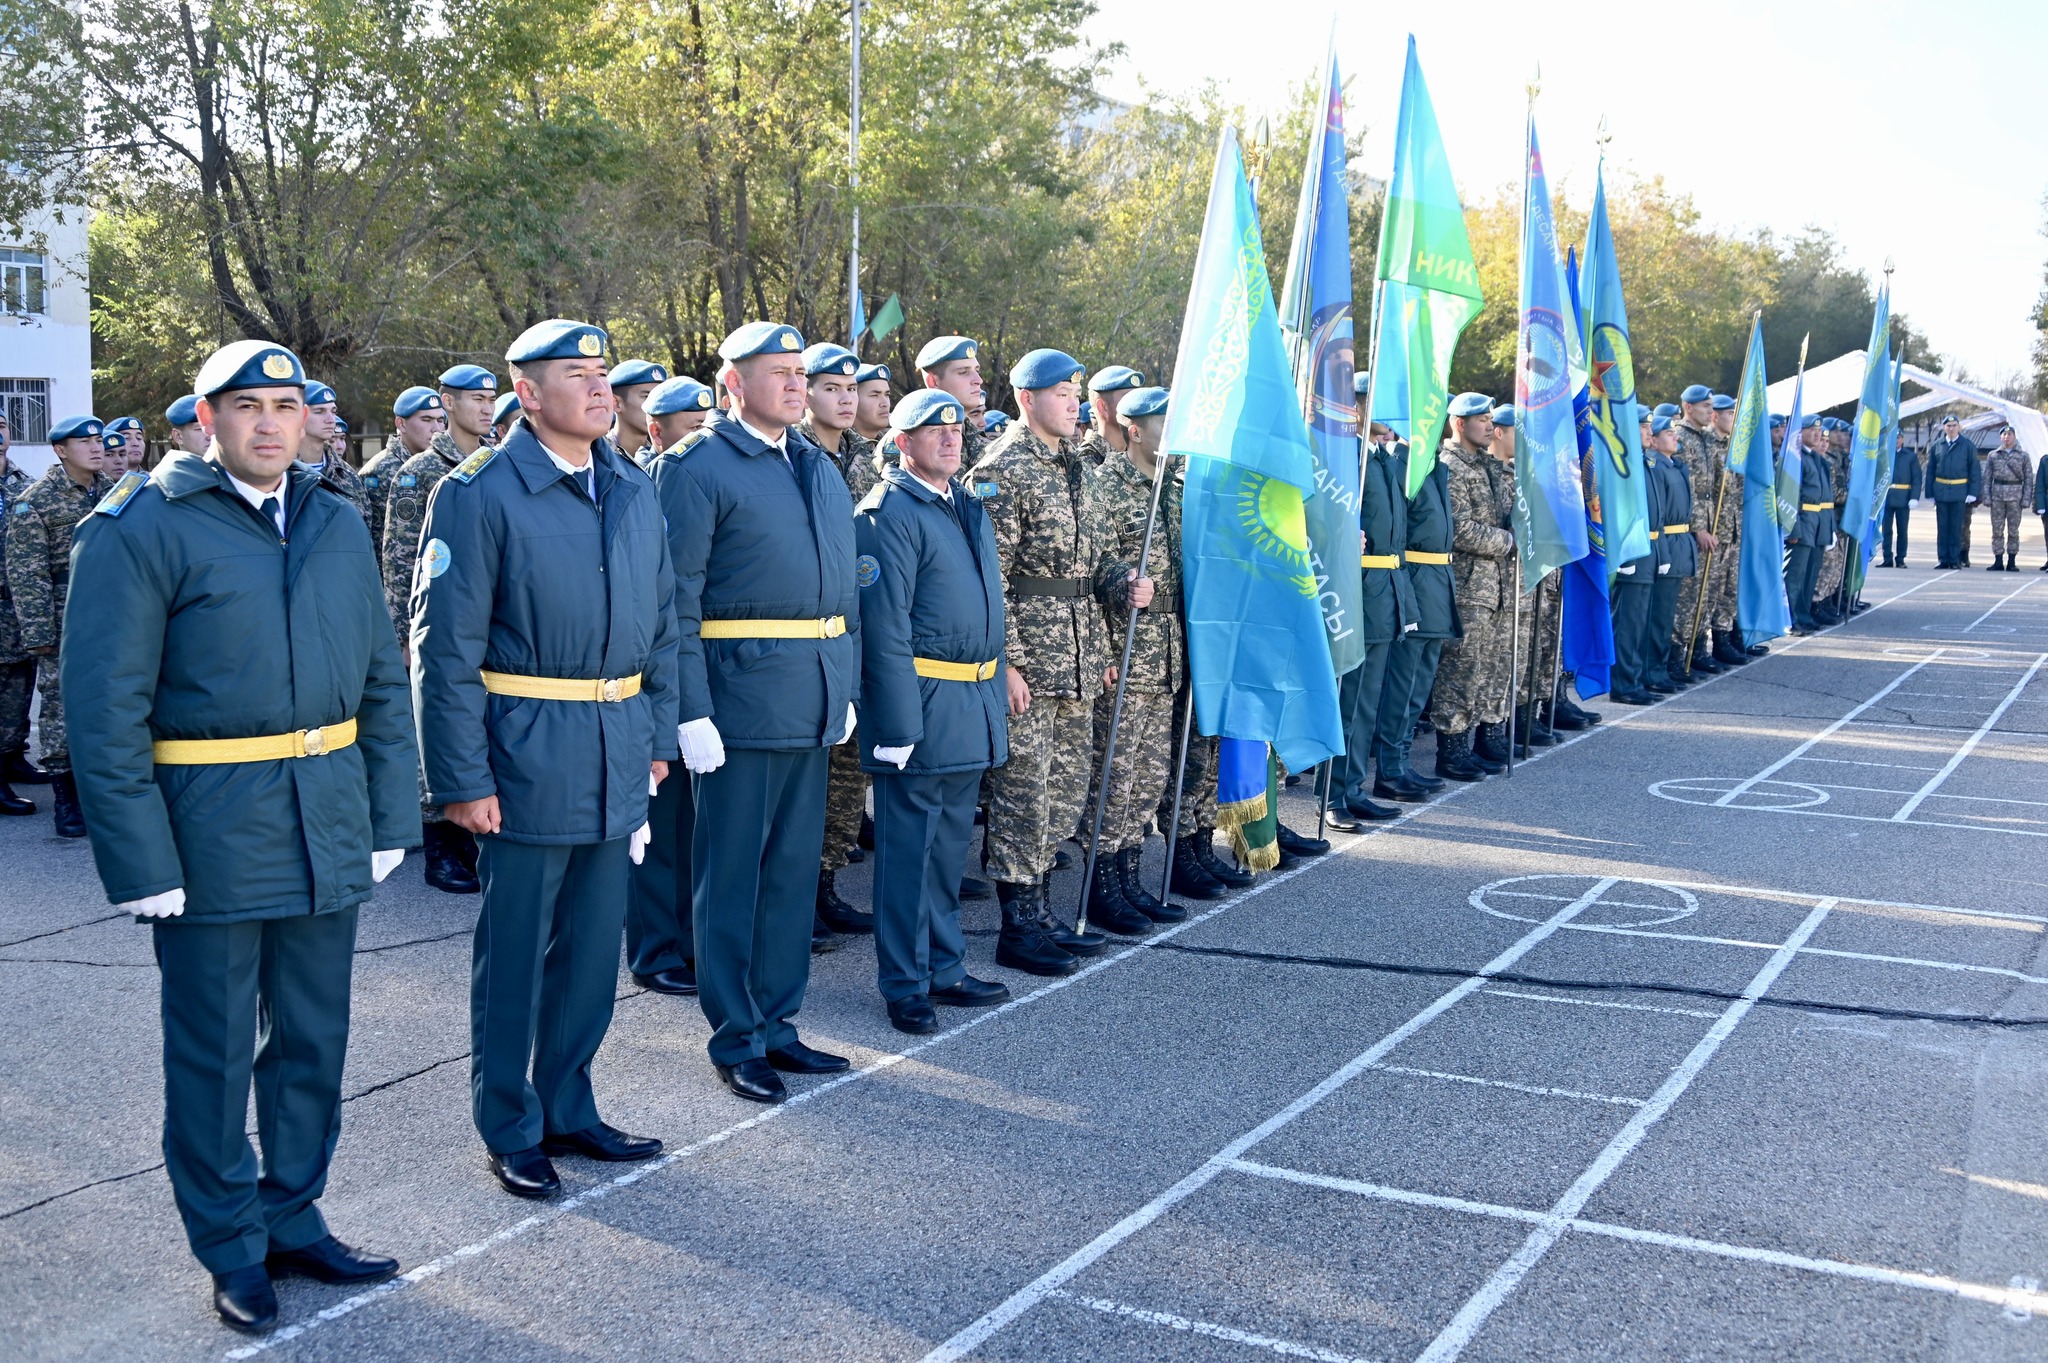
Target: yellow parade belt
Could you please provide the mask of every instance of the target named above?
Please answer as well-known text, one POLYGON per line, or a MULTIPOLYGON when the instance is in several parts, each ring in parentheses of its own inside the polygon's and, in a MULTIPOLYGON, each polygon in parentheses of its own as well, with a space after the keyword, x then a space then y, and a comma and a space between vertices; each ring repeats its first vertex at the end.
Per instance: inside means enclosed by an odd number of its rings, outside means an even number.
POLYGON ((1892 490, 1908 490, 1913 486, 1909 483, 1895 483, 1890 485, 1892 490))
POLYGON ((915 675, 937 679, 965 682, 977 682, 992 679, 997 668, 997 659, 979 663, 965 663, 913 657, 915 675))
POLYGON ((1434 553, 1407 549, 1404 553, 1405 560, 1410 563, 1438 566, 1449 566, 1452 556, 1448 553, 1434 553))
POLYGON ((835 616, 821 619, 784 620, 774 619, 737 619, 703 620, 700 625, 700 637, 707 639, 828 639, 843 636, 847 631, 845 616, 835 616))
POLYGON ((571 679, 522 676, 482 670, 480 674, 487 692, 493 694, 544 700, 617 703, 637 695, 641 689, 641 674, 615 679, 571 679))
POLYGON ((337 724, 285 734, 234 739, 157 740, 152 745, 154 761, 161 765, 207 765, 256 762, 320 756, 351 746, 357 739, 357 720, 352 717, 337 724))
POLYGON ((1810 513, 1834 510, 1835 505, 1832 501, 1819 503, 1802 503, 1800 507, 1801 511, 1810 513))
POLYGON ((1361 567, 1365 569, 1398 569, 1402 564, 1401 555, 1393 554, 1387 555, 1361 555, 1361 567))
POLYGON ((1663 526, 1663 534, 1677 534, 1690 532, 1691 528, 1689 522, 1663 526))
POLYGON ((1661 531, 1653 529, 1648 531, 1648 538, 1653 541, 1658 540, 1661 536, 1661 531))
POLYGON ((1961 478, 1945 478, 1937 477, 1935 481, 1939 484, 1944 485, 1966 485, 1968 481, 1967 477, 1961 478))

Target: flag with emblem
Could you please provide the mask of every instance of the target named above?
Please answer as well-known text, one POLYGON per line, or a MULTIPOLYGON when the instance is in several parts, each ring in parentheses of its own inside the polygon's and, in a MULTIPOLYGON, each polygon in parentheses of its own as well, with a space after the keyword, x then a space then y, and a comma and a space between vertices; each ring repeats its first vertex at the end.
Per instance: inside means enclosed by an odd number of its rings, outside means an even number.
POLYGON ((1580 482, 1573 395, 1586 381, 1586 364, 1576 326, 1567 324, 1568 298, 1564 269, 1532 108, 1527 127, 1515 399, 1515 502, 1512 517, 1524 591, 1530 591, 1549 572, 1586 555, 1588 548, 1584 498, 1580 482))
MULTIPOLYGON (((1561 652, 1563 669, 1572 673, 1579 696, 1589 699, 1609 691, 1615 654, 1602 502, 1595 479, 1585 490, 1589 553, 1565 567, 1560 576, 1561 598, 1561 652)), ((1605 402, 1591 387, 1574 396, 1574 412, 1583 480, 1592 477, 1586 471, 1608 451, 1606 436, 1594 424, 1604 413, 1596 403, 1605 402)), ((1581 273, 1576 255, 1568 248, 1566 272, 1573 326, 1585 335, 1581 273)), ((1596 214, 1604 206, 1596 191, 1596 214)), ((1588 379, 1597 388, 1598 379, 1588 379)))
POLYGON ((1841 528, 1854 540, 1847 566, 1847 587, 1851 601, 1862 587, 1875 540, 1872 532, 1884 497, 1888 463, 1885 436, 1891 378, 1889 292, 1888 283, 1879 288, 1870 335, 1865 351, 1865 368, 1852 435, 1846 495, 1841 528))
POLYGON ((1183 509, 1183 601, 1197 720, 1202 733, 1271 744, 1290 770, 1305 772, 1343 749, 1342 728, 1307 534, 1304 501, 1316 491, 1314 463, 1266 272, 1260 229, 1234 130, 1226 128, 1220 138, 1206 215, 1181 336, 1162 448, 1187 460, 1183 509))
POLYGON ((1628 320, 1604 190, 1604 163, 1596 173, 1596 188, 1583 265, 1579 277, 1582 302, 1582 342, 1589 368, 1587 425, 1593 469, 1593 488, 1599 512, 1594 546, 1605 555, 1609 585, 1619 565, 1650 554, 1647 501, 1639 415, 1628 320))
POLYGON ((1355 359, 1347 163, 1341 82, 1334 52, 1326 58, 1320 117, 1313 125, 1279 312, 1282 335, 1288 345, 1300 404, 1305 411, 1317 493, 1305 504, 1311 560, 1335 675, 1344 675, 1364 661, 1361 629, 1362 581, 1358 564, 1360 476, 1361 470, 1354 374, 1355 359))
MULTIPOLYGON (((1745 644, 1761 643, 1787 634, 1792 625, 1783 576, 1784 532, 1777 515, 1776 471, 1770 439, 1760 313, 1754 318, 1727 456, 1729 471, 1740 479, 1742 530, 1738 566, 1737 623, 1745 644)), ((1787 439, 1788 449, 1794 444, 1800 403, 1796 394, 1787 439)), ((1793 463, 1793 487, 1796 500, 1798 469, 1793 463)))
POLYGON ((1376 273, 1379 285, 1372 324, 1376 332, 1369 400, 1371 415, 1410 441, 1406 491, 1411 499, 1433 469, 1447 411, 1447 387, 1455 347, 1464 327, 1480 310, 1482 299, 1477 269, 1434 109, 1410 34, 1397 124, 1394 166, 1384 210, 1376 273))

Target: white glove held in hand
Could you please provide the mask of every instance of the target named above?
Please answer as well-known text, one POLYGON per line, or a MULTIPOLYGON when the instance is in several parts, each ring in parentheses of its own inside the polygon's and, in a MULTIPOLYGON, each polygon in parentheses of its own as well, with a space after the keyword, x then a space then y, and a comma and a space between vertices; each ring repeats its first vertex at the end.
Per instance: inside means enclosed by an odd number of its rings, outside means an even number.
POLYGON ((842 744, 852 737, 857 721, 857 712, 854 704, 849 702, 846 719, 846 725, 840 737, 832 742, 833 747, 842 744))
POLYGON ((915 744, 898 747, 876 747, 872 750, 874 758, 879 762, 894 764, 900 771, 904 769, 914 749, 915 744))
POLYGON ((1656 566, 1658 575, 1668 575, 1671 565, 1667 563, 1656 566))
POLYGON ((678 741, 682 759, 689 771, 700 775, 716 770, 725 760, 725 752, 721 737, 712 720, 707 717, 679 724, 678 741))
POLYGON ((185 904, 185 892, 179 887, 139 900, 114 905, 117 910, 148 918, 167 918, 182 915, 185 904))
POLYGON ((405 855, 404 849, 391 849, 373 852, 372 861, 373 883, 381 883, 400 865, 405 855))
POLYGON ((651 825, 643 823, 643 825, 631 835, 629 843, 629 859, 635 866, 642 863, 646 849, 651 839, 651 825))

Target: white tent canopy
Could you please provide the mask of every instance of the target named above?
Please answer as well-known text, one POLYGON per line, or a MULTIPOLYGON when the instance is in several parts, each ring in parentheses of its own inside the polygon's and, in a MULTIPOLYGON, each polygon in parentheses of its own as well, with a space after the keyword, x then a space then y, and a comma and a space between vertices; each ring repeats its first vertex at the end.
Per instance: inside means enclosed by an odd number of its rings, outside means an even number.
MULTIPOLYGON (((1903 368, 1903 381, 1928 390, 1911 397, 1902 397, 1900 420, 1960 400, 1987 409, 1983 414, 1962 418, 1967 432, 1989 431, 1995 438, 1996 428, 2009 423, 2015 428, 2021 448, 2034 455, 2048 454, 2048 419, 2036 409, 1906 363, 1903 368)), ((1802 400, 1803 411, 1810 413, 1857 401, 1861 393, 1866 362, 1865 351, 1857 349, 1806 372, 1802 400)), ((1795 380, 1788 377, 1768 386, 1767 399, 1770 411, 1789 412, 1795 380)), ((1975 437, 1981 446, 1995 443, 1995 439, 1975 437)))

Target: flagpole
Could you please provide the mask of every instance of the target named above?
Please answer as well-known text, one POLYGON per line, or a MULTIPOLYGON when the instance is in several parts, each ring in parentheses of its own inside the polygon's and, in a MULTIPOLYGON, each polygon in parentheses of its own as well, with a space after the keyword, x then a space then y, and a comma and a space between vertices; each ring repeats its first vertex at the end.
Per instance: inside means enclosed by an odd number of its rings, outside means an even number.
POLYGON ((862 83, 861 73, 862 41, 861 13, 865 0, 851 0, 850 123, 850 186, 852 195, 851 228, 848 267, 848 323, 849 347, 858 355, 861 349, 862 313, 859 284, 860 238, 860 154, 862 83))
MULTIPOLYGON (((1517 733, 1515 695, 1520 668, 1519 646, 1520 640, 1522 555, 1523 547, 1517 538, 1512 548, 1515 570, 1512 587, 1514 603, 1513 607, 1510 662, 1508 673, 1506 775, 1513 776, 1517 733)), ((1525 133, 1525 183, 1517 239, 1525 242, 1527 238, 1526 220, 1530 189, 1528 148, 1533 131, 1533 107, 1540 85, 1540 62, 1526 87, 1528 108, 1527 115, 1528 127, 1525 133)))

